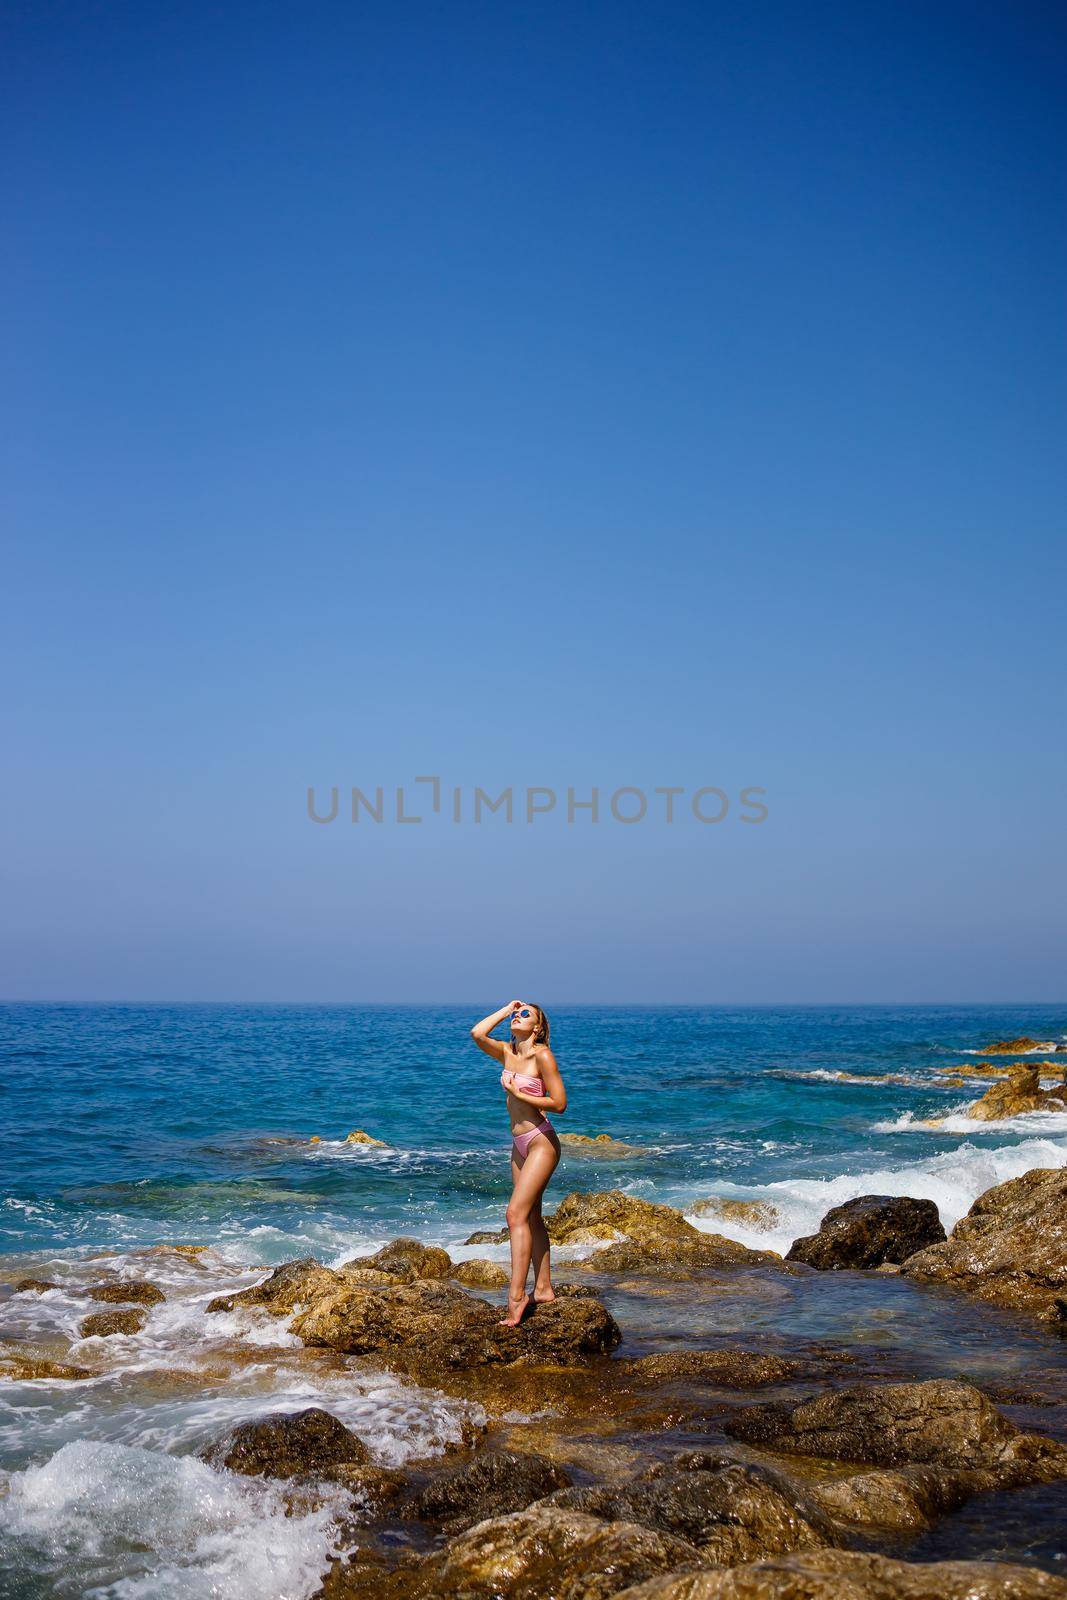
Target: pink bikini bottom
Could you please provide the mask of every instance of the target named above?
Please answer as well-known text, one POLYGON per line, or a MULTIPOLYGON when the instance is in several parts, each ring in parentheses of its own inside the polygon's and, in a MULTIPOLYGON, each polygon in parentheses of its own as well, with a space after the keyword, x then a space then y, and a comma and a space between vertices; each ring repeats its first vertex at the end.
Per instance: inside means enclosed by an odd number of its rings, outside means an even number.
POLYGON ((513 1144, 515 1152, 520 1160, 525 1158, 531 1142, 540 1134, 545 1134, 553 1128, 547 1117, 542 1117, 542 1121, 530 1130, 513 1135, 513 1144))

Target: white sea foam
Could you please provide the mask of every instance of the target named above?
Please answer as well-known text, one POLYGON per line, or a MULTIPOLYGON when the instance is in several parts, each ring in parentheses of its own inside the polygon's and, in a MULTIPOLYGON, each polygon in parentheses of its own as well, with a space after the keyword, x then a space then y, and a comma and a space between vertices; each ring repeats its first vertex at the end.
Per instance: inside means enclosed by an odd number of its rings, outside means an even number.
MULTIPOLYGON (((760 1186, 740 1186, 721 1182, 705 1193, 730 1198, 770 1202, 780 1215, 777 1225, 767 1232, 745 1227, 728 1218, 689 1215, 688 1220, 705 1232, 720 1232, 755 1249, 770 1249, 784 1254, 796 1238, 816 1232, 827 1209, 866 1194, 904 1195, 934 1200, 946 1230, 953 1226, 983 1191, 1037 1167, 1058 1168, 1067 1165, 1067 1139, 1031 1138, 1012 1145, 988 1148, 969 1143, 900 1168, 883 1168, 838 1175, 828 1179, 787 1179, 760 1186)), ((966 1130, 974 1134, 984 1124, 966 1130)))
POLYGON ((922 1133, 996 1136, 1006 1133, 1016 1133, 1025 1136, 1057 1137, 1067 1135, 1067 1111, 1061 1113, 1037 1111, 992 1121, 976 1119, 967 1114, 970 1101, 939 1115, 924 1117, 912 1112, 904 1112, 897 1117, 872 1124, 872 1131, 879 1133, 922 1133))
POLYGON ((214 1470, 195 1459, 108 1442, 77 1440, 65 1445, 43 1464, 11 1475, 8 1494, 0 1501, 0 1527, 11 1550, 41 1573, 63 1581, 67 1593, 72 1579, 87 1600, 256 1600, 267 1594, 303 1600, 316 1588, 329 1557, 340 1549, 337 1519, 343 1508, 343 1496, 301 1516, 289 1515, 279 1486, 214 1470))

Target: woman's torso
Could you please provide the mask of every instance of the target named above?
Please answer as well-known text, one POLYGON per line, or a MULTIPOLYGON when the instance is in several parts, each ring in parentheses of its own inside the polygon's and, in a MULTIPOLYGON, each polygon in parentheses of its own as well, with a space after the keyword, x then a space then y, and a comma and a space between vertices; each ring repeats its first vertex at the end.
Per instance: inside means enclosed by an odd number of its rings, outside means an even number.
MULTIPOLYGON (((537 1067, 535 1057, 518 1055, 505 1043, 503 1070, 514 1072, 517 1078, 524 1080, 520 1085, 524 1093, 544 1095, 545 1089, 537 1067)), ((549 1109, 532 1105, 507 1091, 507 1107, 513 1134, 525 1132, 538 1125, 549 1109)))

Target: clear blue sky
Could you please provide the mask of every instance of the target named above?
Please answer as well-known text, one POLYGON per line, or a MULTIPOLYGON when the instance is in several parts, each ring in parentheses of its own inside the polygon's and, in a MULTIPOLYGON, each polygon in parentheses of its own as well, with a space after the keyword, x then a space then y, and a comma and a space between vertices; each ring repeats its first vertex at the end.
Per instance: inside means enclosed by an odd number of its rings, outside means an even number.
POLYGON ((6 685, 0 993, 10 998, 792 1000, 1064 999, 1064 805, 1065 41, 1062 8, 1029 3, 477 4, 14 4, 6 7, 3 142, 8 212, 2 634, 6 685), (312 825, 304 813, 307 784, 390 788, 427 772, 462 787, 664 785, 766 788, 766 824, 526 824, 312 825))

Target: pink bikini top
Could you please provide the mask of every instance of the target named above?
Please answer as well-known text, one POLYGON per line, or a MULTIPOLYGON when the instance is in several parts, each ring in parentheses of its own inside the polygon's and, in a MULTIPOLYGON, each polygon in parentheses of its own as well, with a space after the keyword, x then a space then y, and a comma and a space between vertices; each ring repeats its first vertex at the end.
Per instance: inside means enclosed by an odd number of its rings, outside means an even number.
POLYGON ((526 1093, 544 1096, 544 1088, 543 1081, 538 1077, 523 1077, 513 1073, 512 1083, 526 1093))

